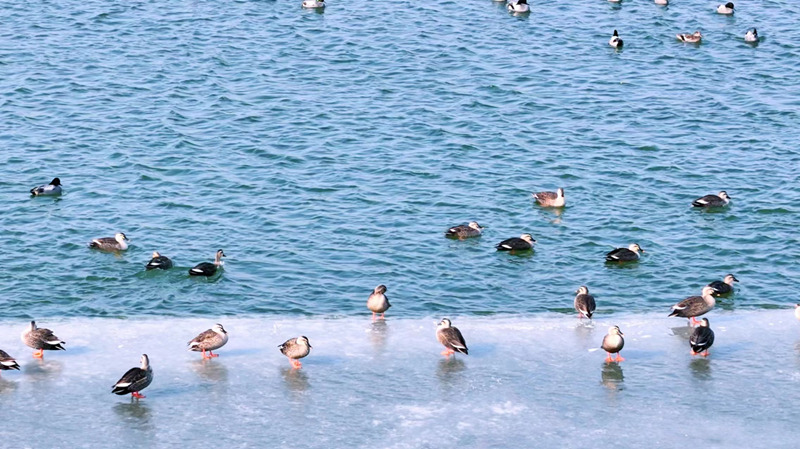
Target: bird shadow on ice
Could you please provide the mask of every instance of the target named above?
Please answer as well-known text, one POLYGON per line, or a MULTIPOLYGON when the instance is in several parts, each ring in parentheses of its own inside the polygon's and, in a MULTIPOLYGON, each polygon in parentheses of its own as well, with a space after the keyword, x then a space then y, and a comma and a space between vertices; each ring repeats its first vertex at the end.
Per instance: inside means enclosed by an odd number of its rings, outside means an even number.
POLYGON ((449 388, 454 386, 464 378, 464 373, 467 368, 465 361, 461 358, 454 356, 439 360, 437 365, 436 376, 442 387, 449 388))
POLYGON ((378 320, 371 323, 371 326, 369 330, 369 340, 374 350, 379 353, 383 353, 385 350, 388 334, 388 327, 385 320, 378 320))
POLYGON ((23 368, 23 372, 26 376, 30 376, 34 380, 43 380, 56 378, 60 375, 63 369, 63 365, 60 361, 52 360, 37 359, 32 362, 25 364, 23 368))
POLYGON ((18 386, 18 382, 7 380, 0 376, 0 395, 3 394, 10 393, 16 390, 18 386))
POLYGON ((151 427, 150 419, 152 413, 147 403, 134 399, 129 402, 123 402, 115 404, 113 408, 116 415, 127 424, 133 424, 133 428, 138 428, 145 431, 151 427))
POLYGON ((694 358, 690 361, 689 366, 692 374, 696 379, 701 380, 711 380, 712 377, 711 362, 707 357, 700 357, 698 358, 694 358))
POLYGON ((670 328, 673 335, 684 339, 689 340, 694 328, 688 325, 684 326, 670 328))
POLYGON ((292 392, 301 393, 307 391, 310 386, 308 375, 301 369, 297 369, 285 367, 280 369, 280 373, 288 390, 292 392))
POLYGON ((601 384, 605 387, 611 390, 623 390, 624 374, 621 365, 616 362, 603 362, 601 369, 601 384))
POLYGON ((206 381, 217 383, 223 382, 227 383, 228 379, 228 370, 225 365, 215 360, 203 359, 195 359, 191 364, 193 371, 201 378, 206 381))

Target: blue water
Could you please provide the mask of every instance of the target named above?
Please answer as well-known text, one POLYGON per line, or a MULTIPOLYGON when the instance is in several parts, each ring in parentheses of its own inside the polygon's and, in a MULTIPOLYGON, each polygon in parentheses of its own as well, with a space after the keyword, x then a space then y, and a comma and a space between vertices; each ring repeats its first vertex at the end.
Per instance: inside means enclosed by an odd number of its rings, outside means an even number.
POLYGON ((668 8, 638 1, 532 2, 530 15, 516 17, 489 0, 376 2, 329 0, 325 12, 302 10, 298 1, 89 1, 6 2, 0 10, 0 250, 0 347, 17 357, 24 369, 0 377, 1 441, 26 447, 198 447, 217 437, 232 447, 584 447, 591 443, 624 447, 673 447, 691 441, 711 447, 795 446, 800 362, 792 303, 797 302, 800 139, 800 34, 792 1, 738 2, 734 17, 716 15, 713 2, 674 0, 668 8), (689 357, 685 320, 666 318, 670 305, 729 273, 741 280, 734 295, 708 314, 718 338, 708 360, 689 357), (109 395, 110 386, 147 351, 156 377, 140 404, 109 395), (34 361, 17 336, 31 317, 67 341, 67 350, 34 361), (217 321, 224 324, 232 339, 218 359, 202 364, 184 343, 217 321), (445 361, 434 338, 436 320, 451 316, 470 344, 471 356, 445 361), (596 349, 608 326, 616 324, 626 333, 625 363, 605 365, 596 349), (291 371, 275 346, 303 333, 315 348, 299 372, 291 371), (595 323, 577 323, 571 302, 579 285, 587 285, 599 303, 595 323), (371 325, 365 299, 377 284, 388 285, 388 322, 371 325), (219 247, 228 255, 223 275, 211 280, 188 277, 187 269, 212 257, 219 247), (88 241, 120 231, 131 238, 131 249, 118 256, 89 250, 88 241), (647 250, 639 263, 621 267, 604 265, 605 252, 634 242, 647 250), (525 256, 496 253, 495 243, 524 233, 537 239, 536 251, 525 256), (530 193, 565 187, 568 207, 555 212, 534 206, 530 193), (692 210, 691 200, 724 189, 734 200, 724 211, 692 210), (487 227, 481 239, 445 240, 446 228, 472 219, 487 227), (30 198, 28 190, 59 176, 65 187, 61 198, 30 198), (171 272, 143 271, 154 249, 174 259, 171 272), (680 44, 674 34, 700 29, 705 37, 701 45, 680 44), (756 47, 744 43, 742 35, 755 26, 763 39, 756 47), (614 28, 626 42, 621 52, 606 45, 614 28), (41 428, 43 414, 59 424, 41 428))

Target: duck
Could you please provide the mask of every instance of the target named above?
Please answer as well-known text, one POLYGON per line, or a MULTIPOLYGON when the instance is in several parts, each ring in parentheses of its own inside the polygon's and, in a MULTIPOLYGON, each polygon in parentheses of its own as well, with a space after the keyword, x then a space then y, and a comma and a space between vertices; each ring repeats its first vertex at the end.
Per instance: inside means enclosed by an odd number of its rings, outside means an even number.
POLYGON ((624 348, 624 336, 619 327, 615 325, 609 328, 607 335, 603 339, 601 346, 602 349, 607 352, 607 356, 605 360, 607 363, 614 362, 621 362, 626 360, 618 353, 624 348), (616 354, 616 357, 612 359, 611 354, 616 354))
POLYGON ((367 301, 367 307, 372 313, 372 319, 374 322, 377 318, 377 314, 381 314, 380 319, 385 319, 385 313, 391 306, 385 294, 388 288, 384 285, 378 285, 370 295, 367 301))
POLYGON ((221 324, 215 324, 212 328, 203 332, 187 343, 190 351, 201 352, 203 359, 208 359, 218 357, 218 354, 213 354, 212 350, 216 350, 224 346, 228 341, 228 333, 221 324), (207 350, 209 354, 205 354, 207 350))
POLYGON ((475 221, 472 221, 465 225, 464 224, 456 226, 450 228, 445 232, 445 236, 449 238, 466 239, 466 238, 479 237, 482 235, 482 230, 485 228, 481 226, 475 221))
POLYGON ((709 326, 709 321, 707 318, 703 318, 700 322, 698 327, 694 329, 690 337, 691 355, 694 356, 700 354, 707 358, 709 348, 714 344, 714 332, 709 326))
POLYGON ((734 4, 731 2, 726 2, 728 3, 718 5, 716 12, 719 14, 727 15, 731 15, 734 14, 734 4))
POLYGON ((282 354, 288 358, 293 368, 298 369, 302 366, 298 359, 308 356, 312 347, 309 342, 308 338, 304 336, 299 336, 301 337, 292 338, 286 341, 282 344, 278 346, 282 354))
POLYGON ((615 29, 613 32, 612 36, 609 41, 609 45, 615 48, 619 48, 623 47, 623 41, 620 37, 619 39, 618 31, 615 29))
POLYGON ((325 6, 324 0, 304 0, 302 3, 302 7, 305 8, 313 9, 318 8, 324 8, 325 6))
POLYGON ((745 42, 759 42, 759 38, 756 27, 751 30, 748 30, 745 34, 744 38, 745 42))
POLYGON ((140 367, 134 367, 128 370, 116 383, 112 388, 112 393, 119 395, 125 395, 131 393, 132 397, 138 399, 145 398, 145 396, 139 393, 141 391, 151 384, 153 377, 153 371, 146 353, 141 356, 141 363, 140 367))
POLYGON ((0 349, 0 371, 5 370, 20 370, 20 366, 14 358, 4 351, 0 349))
POLYGON ((688 43, 700 43, 702 39, 702 35, 700 31, 694 31, 696 32, 689 34, 690 33, 676 34, 677 39, 683 42, 688 43))
POLYGON ((516 13, 525 13, 530 11, 529 6, 527 3, 527 0, 509 0, 507 7, 508 11, 516 13))
POLYGON ((216 253, 214 263, 207 262, 203 262, 198 264, 194 267, 189 270, 189 276, 204 276, 208 277, 212 276, 217 273, 218 268, 221 268, 224 264, 221 260, 222 257, 226 257, 222 249, 219 249, 216 253))
POLYGON ((558 188, 556 192, 551 192, 549 191, 533 193, 532 196, 535 200, 538 205, 545 207, 553 207, 557 208, 565 206, 565 194, 563 188, 558 188))
POLYGON ((117 232, 114 237, 95 238, 89 243, 89 247, 103 251, 112 252, 123 251, 128 249, 127 241, 130 241, 125 234, 121 232, 117 232))
POLYGON ((705 208, 709 208, 724 207, 728 205, 731 199, 726 191, 720 191, 717 195, 711 194, 698 198, 692 202, 692 207, 705 208))
POLYGON ((713 281, 707 285, 713 289, 712 295, 718 296, 730 294, 733 290, 733 282, 739 282, 737 278, 733 274, 729 274, 724 277, 723 281, 713 281))
POLYGON ((692 324, 698 324, 696 317, 704 314, 710 311, 714 307, 716 302, 713 295, 714 289, 710 286, 705 286, 702 290, 701 296, 692 296, 688 297, 676 304, 672 306, 672 311, 669 316, 676 316, 691 319, 692 324))
POLYGON ((444 318, 438 323, 436 334, 438 341, 447 349, 440 353, 448 357, 456 352, 468 355, 468 348, 462 335, 458 328, 452 326, 451 320, 444 318))
POLYGON ((30 190, 31 195, 36 196, 56 196, 62 194, 61 180, 57 177, 48 184, 35 187, 30 190))
POLYGON ((669 0, 654 0, 655 4, 658 5, 662 6, 666 6, 669 4, 669 0))
POLYGON ((633 243, 627 248, 617 248, 611 251, 606 254, 606 261, 611 262, 628 262, 635 261, 639 260, 639 252, 645 252, 637 243, 633 243))
POLYGON ((589 294, 588 286, 580 286, 575 293, 577 294, 574 300, 574 307, 579 314, 579 318, 586 317, 590 319, 595 311, 596 305, 594 297, 589 294))
POLYGON ((21 337, 22 342, 28 346, 36 350, 32 357, 42 359, 44 350, 66 350, 62 345, 67 344, 52 333, 54 332, 49 329, 37 327, 35 321, 31 321, 28 327, 22 332, 21 337))
POLYGON ((503 241, 496 245, 497 251, 522 251, 531 250, 536 242, 530 234, 523 234, 518 238, 510 238, 503 241))
POLYGON ((167 270, 173 267, 173 262, 167 257, 162 255, 157 251, 153 251, 151 259, 145 267, 147 271, 158 269, 167 270))

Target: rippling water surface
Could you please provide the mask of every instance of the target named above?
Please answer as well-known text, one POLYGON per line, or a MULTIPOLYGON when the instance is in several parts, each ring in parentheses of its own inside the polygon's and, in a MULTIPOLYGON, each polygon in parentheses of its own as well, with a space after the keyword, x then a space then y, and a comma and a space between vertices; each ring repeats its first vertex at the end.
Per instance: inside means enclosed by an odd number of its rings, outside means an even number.
POLYGON ((9 4, 4 9, 0 63, 3 232, 0 312, 9 317, 60 315, 98 316, 232 314, 361 314, 367 294, 379 283, 387 284, 395 315, 523 313, 569 310, 575 288, 585 283, 598 298, 601 314, 621 309, 659 310, 731 271, 742 281, 735 307, 782 307, 793 299, 798 273, 798 87, 799 32, 784 2, 742 3, 734 17, 718 16, 707 2, 676 1, 666 9, 644 1, 615 6, 606 2, 534 2, 531 15, 515 17, 493 2, 332 2, 324 13, 301 9, 295 1, 228 2, 61 2, 9 4), (636 241, 648 251, 640 264, 627 270, 603 266, 604 252, 636 241), (210 258, 219 247, 228 254, 225 274, 214 283, 189 278, 185 269, 210 258), (493 252, 495 242, 529 231, 539 242, 534 255, 519 258, 493 252), (133 242, 122 258, 87 250, 88 240, 123 230, 133 242), (530 192, 566 187, 569 207, 559 214, 533 206, 530 192), (723 189, 735 199, 729 209, 715 214, 690 209, 691 199, 723 189), (473 219, 488 227, 480 240, 460 242, 443 239, 446 227, 473 219), (60 199, 29 198, 27 190, 60 175, 66 191, 60 199), (154 249, 173 258, 180 270, 145 275, 143 267, 154 249), (680 44, 673 35, 698 29, 706 36, 701 46, 680 44), (755 48, 742 41, 744 31, 756 25, 764 40, 755 48), (606 44, 612 29, 619 29, 627 45, 617 53, 606 44))

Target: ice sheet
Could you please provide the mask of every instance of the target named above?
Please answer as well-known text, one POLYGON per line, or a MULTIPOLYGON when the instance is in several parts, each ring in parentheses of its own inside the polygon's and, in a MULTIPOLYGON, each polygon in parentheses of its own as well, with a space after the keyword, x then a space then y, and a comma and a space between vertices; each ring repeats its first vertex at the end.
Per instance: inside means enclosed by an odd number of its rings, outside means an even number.
POLYGON ((717 338, 709 358, 690 357, 685 320, 658 315, 619 315, 588 322, 558 313, 525 317, 450 317, 466 338, 471 355, 445 359, 434 336, 436 317, 370 323, 369 318, 293 318, 145 319, 125 320, 96 318, 41 321, 38 325, 52 329, 68 343, 66 352, 47 352, 43 361, 34 360, 18 338, 25 322, 3 322, 0 328, 0 347, 18 358, 23 371, 0 373, 0 403, 3 420, 0 439, 6 447, 198 447, 224 441, 227 447, 395 448, 504 447, 668 447, 686 446, 795 447, 799 437, 800 325, 789 309, 711 314, 710 319, 717 338), (129 367, 137 366, 142 352, 149 355, 156 375, 140 402, 110 394, 111 386, 129 367), (206 361, 186 349, 186 341, 220 321, 231 334, 218 359, 206 361), (605 364, 603 351, 595 351, 609 325, 618 324, 626 336, 625 362, 605 364), (297 335, 307 335, 314 349, 300 370, 292 370, 276 345, 297 335))

